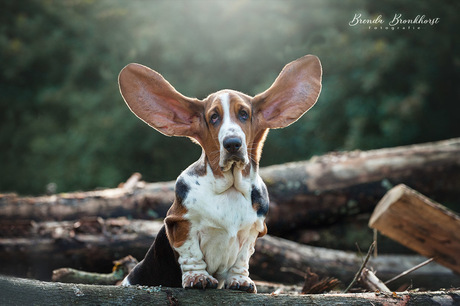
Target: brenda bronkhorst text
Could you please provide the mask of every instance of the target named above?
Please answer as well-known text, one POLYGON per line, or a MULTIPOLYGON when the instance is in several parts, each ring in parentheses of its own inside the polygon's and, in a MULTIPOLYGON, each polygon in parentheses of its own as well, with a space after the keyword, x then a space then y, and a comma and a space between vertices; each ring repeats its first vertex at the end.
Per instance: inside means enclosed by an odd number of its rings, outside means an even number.
POLYGON ((418 15, 412 19, 404 18, 402 14, 396 13, 389 23, 385 26, 385 21, 382 16, 383 15, 378 15, 376 18, 372 19, 362 17, 362 14, 355 14, 353 18, 349 23, 349 26, 364 25, 368 25, 370 29, 384 29, 388 30, 403 29, 411 29, 415 30, 416 29, 420 30, 427 25, 432 26, 440 22, 440 18, 428 18, 424 15, 418 15))

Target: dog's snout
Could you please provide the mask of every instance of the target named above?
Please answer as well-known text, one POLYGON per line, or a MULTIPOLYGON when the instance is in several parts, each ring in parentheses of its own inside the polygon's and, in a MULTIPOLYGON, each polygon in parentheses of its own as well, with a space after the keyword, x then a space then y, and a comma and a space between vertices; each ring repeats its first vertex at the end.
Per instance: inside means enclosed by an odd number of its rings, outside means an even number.
POLYGON ((242 142, 240 138, 236 137, 229 137, 224 140, 223 145, 227 152, 232 153, 232 154, 238 152, 242 146, 242 142))

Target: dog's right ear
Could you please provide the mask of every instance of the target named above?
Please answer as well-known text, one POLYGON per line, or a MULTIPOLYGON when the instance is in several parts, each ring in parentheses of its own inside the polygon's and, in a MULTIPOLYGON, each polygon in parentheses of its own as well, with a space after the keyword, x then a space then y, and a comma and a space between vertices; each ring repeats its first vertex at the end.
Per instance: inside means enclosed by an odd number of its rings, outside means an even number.
POLYGON ((260 127, 263 129, 268 128, 272 129, 283 128, 291 124, 297 120, 315 104, 321 91, 322 69, 320 61, 316 56, 310 55, 306 55, 286 65, 269 89, 254 97, 253 104, 259 120, 260 127))
POLYGON ((200 142, 199 136, 200 128, 202 123, 203 103, 196 99, 193 99, 182 95, 167 81, 158 73, 145 66, 137 64, 130 64, 123 68, 119 75, 119 83, 120 91, 124 99, 128 106, 134 114, 149 125, 167 136, 186 136, 194 138, 200 142))

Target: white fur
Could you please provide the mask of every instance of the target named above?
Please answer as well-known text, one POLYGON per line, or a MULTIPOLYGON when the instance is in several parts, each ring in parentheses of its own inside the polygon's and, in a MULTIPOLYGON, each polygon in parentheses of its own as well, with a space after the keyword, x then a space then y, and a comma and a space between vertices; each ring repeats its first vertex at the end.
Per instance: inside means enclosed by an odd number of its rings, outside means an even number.
POLYGON ((219 131, 218 138, 220 145, 220 159, 219 166, 227 170, 231 169, 232 164, 226 163, 226 151, 223 145, 224 139, 228 137, 235 137, 240 138, 242 142, 242 146, 240 150, 240 155, 244 158, 243 163, 236 163, 241 165, 239 168, 243 168, 245 166, 249 163, 249 159, 247 156, 246 135, 241 128, 237 123, 231 120, 230 109, 230 102, 229 93, 221 93, 219 97, 223 110, 222 119, 222 124, 219 131))
POLYGON ((181 266, 183 275, 183 285, 185 285, 191 274, 211 275, 218 279, 220 289, 225 283, 229 284, 236 281, 250 283, 248 268, 249 259, 254 251, 254 244, 259 232, 264 230, 264 216, 257 216, 257 212, 252 208, 251 195, 252 185, 259 187, 262 181, 258 174, 252 171, 248 177, 243 177, 240 170, 235 167, 231 170, 224 173, 224 178, 215 178, 209 165, 205 176, 198 177, 194 175, 192 166, 185 170, 180 176, 189 187, 189 191, 183 203, 188 211, 184 216, 191 224, 188 238, 182 246, 176 249, 180 256, 178 261, 181 266))

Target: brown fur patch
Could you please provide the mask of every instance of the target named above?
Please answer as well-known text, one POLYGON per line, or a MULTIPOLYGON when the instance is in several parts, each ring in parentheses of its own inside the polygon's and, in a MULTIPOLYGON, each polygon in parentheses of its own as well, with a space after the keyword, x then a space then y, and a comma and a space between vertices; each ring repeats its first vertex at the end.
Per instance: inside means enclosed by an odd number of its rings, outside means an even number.
POLYGON ((268 230, 265 221, 264 224, 264 230, 261 232, 259 232, 258 236, 259 237, 257 238, 262 237, 266 235, 268 230))
POLYGON ((173 247, 177 248, 183 245, 187 239, 189 234, 190 226, 190 222, 183 217, 187 210, 184 206, 180 204, 176 200, 168 211, 167 216, 164 221, 166 226, 166 232, 170 243, 173 247))

